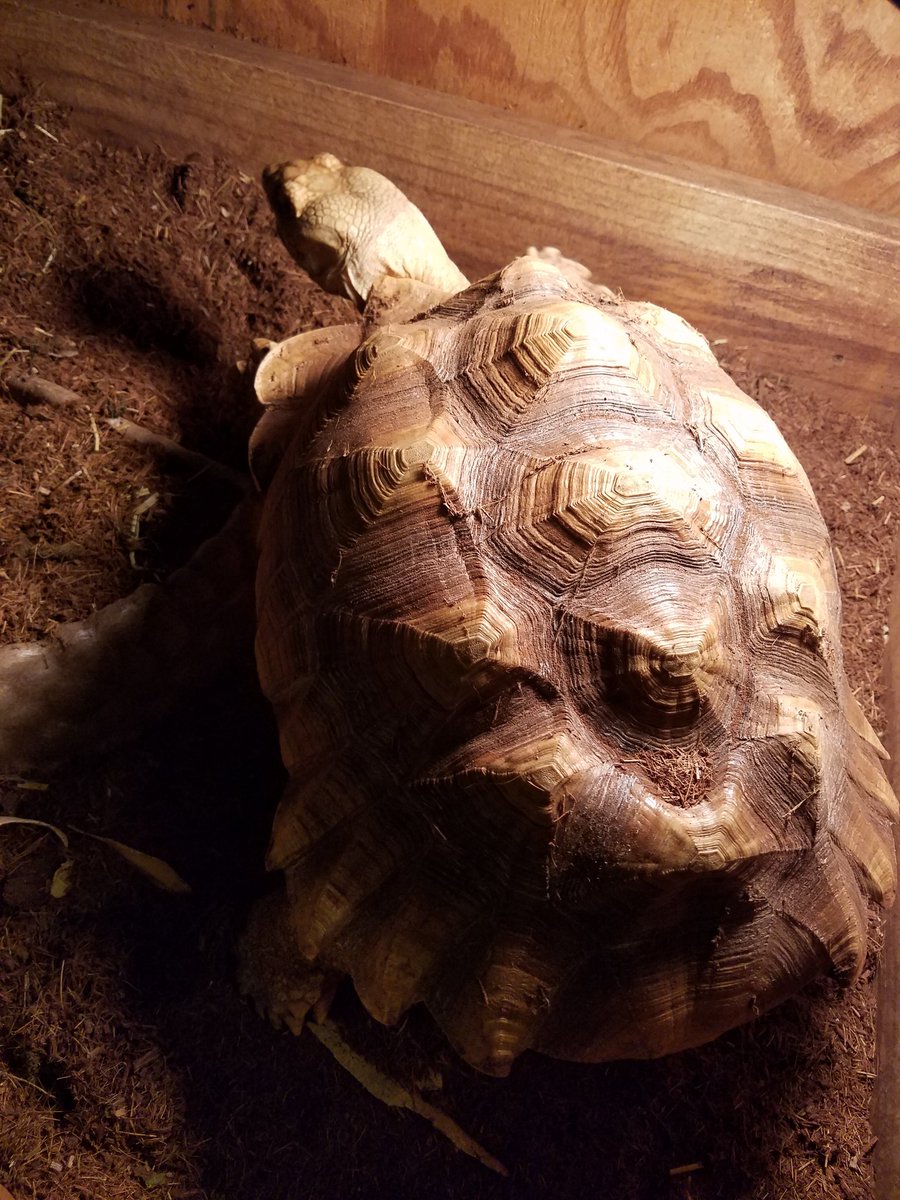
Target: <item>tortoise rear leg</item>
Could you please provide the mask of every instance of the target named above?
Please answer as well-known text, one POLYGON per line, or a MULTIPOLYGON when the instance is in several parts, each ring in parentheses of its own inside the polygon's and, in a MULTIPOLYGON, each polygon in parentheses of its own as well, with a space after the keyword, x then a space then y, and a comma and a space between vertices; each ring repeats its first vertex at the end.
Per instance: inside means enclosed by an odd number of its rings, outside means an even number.
POLYGON ((239 945, 239 986, 242 993, 251 997, 257 1009, 277 1027, 285 1026, 294 1034, 300 1034, 309 1013, 318 1022, 324 1020, 341 977, 339 973, 323 969, 305 959, 299 951, 293 929, 286 894, 281 890, 258 901, 254 907, 239 945))

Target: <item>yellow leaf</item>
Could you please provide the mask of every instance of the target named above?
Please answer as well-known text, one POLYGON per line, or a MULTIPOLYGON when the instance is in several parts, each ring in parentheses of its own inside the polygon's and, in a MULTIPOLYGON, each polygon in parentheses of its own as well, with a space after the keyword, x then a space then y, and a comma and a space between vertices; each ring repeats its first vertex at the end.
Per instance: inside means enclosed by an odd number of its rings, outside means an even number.
POLYGON ((188 894, 191 890, 190 885, 184 881, 170 865, 161 859, 113 839, 91 834, 85 834, 111 848, 159 888, 166 891, 179 894, 188 894))
POLYGON ((143 1176, 143 1181, 145 1186, 148 1190, 152 1190, 170 1183, 170 1177, 168 1173, 155 1171, 151 1171, 143 1176))
POLYGON ((74 864, 73 859, 66 859, 57 869, 53 875, 50 887, 50 895, 55 899, 60 899, 66 895, 69 890, 71 883, 71 877, 74 864))

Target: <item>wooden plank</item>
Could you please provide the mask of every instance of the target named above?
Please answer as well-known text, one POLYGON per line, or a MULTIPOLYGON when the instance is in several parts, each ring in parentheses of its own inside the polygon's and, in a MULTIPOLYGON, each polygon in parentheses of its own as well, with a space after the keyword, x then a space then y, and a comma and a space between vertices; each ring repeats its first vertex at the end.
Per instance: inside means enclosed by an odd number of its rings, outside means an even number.
POLYGON ((745 349, 760 370, 786 374, 801 391, 815 392, 816 401, 891 413, 900 398, 900 327, 897 286, 900 270, 900 222, 721 171, 631 150, 574 132, 521 121, 505 113, 204 32, 73 0, 0 0, 0 72, 24 66, 54 97, 73 105, 81 125, 101 135, 145 144, 160 140, 173 150, 210 149, 253 171, 266 161, 327 148, 350 161, 372 165, 395 179, 427 213, 464 270, 474 274, 491 269, 533 243, 554 245, 591 266, 600 281, 678 310, 711 338, 726 338, 745 349))
POLYGON ((366 0, 227 0, 115 0, 130 11, 165 15, 188 24, 232 32, 270 46, 485 103, 500 103, 517 114, 771 180, 900 216, 900 12, 885 0, 838 4, 812 0, 627 0, 599 4, 592 0, 479 0, 366 0))

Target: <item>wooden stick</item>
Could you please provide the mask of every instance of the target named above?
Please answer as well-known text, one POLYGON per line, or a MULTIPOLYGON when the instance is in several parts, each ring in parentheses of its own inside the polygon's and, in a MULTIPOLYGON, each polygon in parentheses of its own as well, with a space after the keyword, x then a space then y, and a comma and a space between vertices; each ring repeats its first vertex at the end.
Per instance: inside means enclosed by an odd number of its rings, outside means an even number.
POLYGON ((4 383, 15 399, 27 404, 48 404, 55 407, 71 407, 82 402, 82 398, 71 389, 38 376, 13 373, 4 377, 4 383))
MULTIPOLYGON (((198 474, 210 474, 246 492, 250 484, 249 477, 196 451, 189 450, 173 439, 145 428, 125 418, 108 418, 105 423, 131 443, 149 448, 162 456, 176 461, 192 469, 198 474)), ((5 382, 11 394, 20 401, 31 404, 45 403, 55 407, 72 407, 85 401, 73 390, 40 377, 15 373, 6 377, 5 382)))
POLYGON ((195 451, 189 449, 165 435, 155 432, 125 418, 107 418, 105 423, 132 444, 148 448, 163 457, 176 461, 200 474, 210 474, 244 491, 250 487, 249 477, 230 467, 195 451))

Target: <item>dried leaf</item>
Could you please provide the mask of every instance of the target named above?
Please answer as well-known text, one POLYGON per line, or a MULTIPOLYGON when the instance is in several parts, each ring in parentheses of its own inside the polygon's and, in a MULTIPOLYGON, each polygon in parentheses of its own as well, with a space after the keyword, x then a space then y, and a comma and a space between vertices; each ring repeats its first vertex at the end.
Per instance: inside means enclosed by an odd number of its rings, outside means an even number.
POLYGON ((0 1183, 0 1200, 15 1200, 12 1194, 6 1189, 7 1188, 0 1183))
POLYGON ((162 890, 179 894, 186 894, 191 892, 190 885, 184 881, 170 865, 163 860, 113 839, 97 835, 84 833, 85 835, 110 847, 131 865, 162 890))
POLYGON ((170 1177, 167 1173, 155 1171, 150 1171, 142 1177, 143 1184, 149 1191, 165 1185, 171 1182, 170 1177))
POLYGON ((503 1165, 444 1112, 425 1100, 417 1090, 407 1087, 386 1075, 348 1045, 333 1022, 326 1020, 319 1023, 310 1022, 307 1027, 332 1055, 371 1095, 392 1107, 405 1108, 424 1117, 460 1151, 474 1158, 500 1175, 507 1176, 509 1171, 503 1165))
POLYGON ((69 845, 69 839, 67 834, 60 828, 47 822, 35 819, 14 816, 0 815, 0 827, 11 824, 26 825, 40 828, 48 830, 55 834, 60 840, 64 846, 68 849, 69 845))
MULTIPOLYGON (((55 899, 61 899, 68 892, 71 882, 71 875, 74 864, 72 858, 66 857, 62 864, 58 867, 53 876, 50 885, 50 895, 55 899)), ((0 819, 0 826, 14 824, 30 826, 50 831, 58 837, 65 848, 69 850, 69 839, 67 833, 58 827, 47 822, 35 819, 2 815, 0 819)), ((4 1200, 2 1191, 0 1191, 0 1200, 4 1200)))
POLYGON ((69 891, 71 884, 71 878, 74 865, 74 860, 67 858, 57 869, 52 878, 50 888, 50 894, 53 899, 62 899, 69 891))
MULTIPOLYGON (((191 891, 190 887, 169 864, 160 859, 113 839, 75 829, 75 832, 109 846, 159 888, 172 893, 185 894, 191 891)), ((51 831, 59 838, 65 848, 69 849, 69 837, 64 830, 47 822, 29 818, 1 815, 0 826, 13 824, 32 826, 51 831)), ((68 858, 55 872, 51 886, 51 895, 59 899, 69 888, 72 863, 68 858)))

